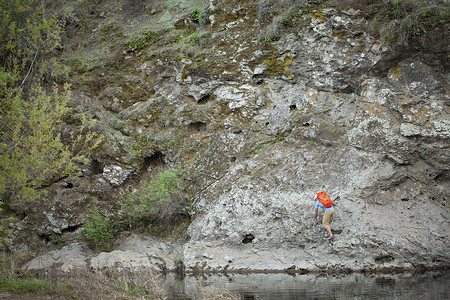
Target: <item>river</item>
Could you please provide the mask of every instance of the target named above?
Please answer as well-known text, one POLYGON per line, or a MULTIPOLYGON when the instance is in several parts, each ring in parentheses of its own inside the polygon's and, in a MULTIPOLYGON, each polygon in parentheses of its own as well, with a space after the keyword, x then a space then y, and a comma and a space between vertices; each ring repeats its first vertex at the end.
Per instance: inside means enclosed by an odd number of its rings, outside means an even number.
POLYGON ((167 275, 164 283, 167 297, 172 300, 191 299, 199 299, 206 294, 223 293, 227 291, 235 295, 237 299, 272 299, 283 300, 300 299, 305 300, 312 299, 316 300, 327 299, 401 299, 409 300, 450 299, 450 271, 440 271, 417 274, 404 273, 398 274, 347 274, 331 275, 278 273, 274 274, 217 274, 193 276, 187 276, 182 279, 178 279, 172 274, 167 275))

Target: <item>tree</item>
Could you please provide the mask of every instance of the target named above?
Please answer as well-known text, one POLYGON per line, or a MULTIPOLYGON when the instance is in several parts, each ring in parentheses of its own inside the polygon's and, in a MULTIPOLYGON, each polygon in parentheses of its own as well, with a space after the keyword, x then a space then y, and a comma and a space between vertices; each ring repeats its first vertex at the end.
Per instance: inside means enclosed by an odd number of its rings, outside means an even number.
MULTIPOLYGON (((58 45, 61 31, 55 17, 47 16, 42 3, 34 0, 0 0, 0 204, 9 204, 13 202, 34 200, 40 197, 44 192, 43 186, 56 178, 72 173, 76 170, 75 162, 84 160, 83 152, 89 150, 88 144, 94 138, 94 134, 80 135, 72 138, 72 145, 63 144, 60 132, 63 124, 63 118, 71 111, 66 102, 70 99, 69 85, 65 85, 62 89, 55 88, 50 92, 45 91, 42 85, 40 65, 58 45), (78 150, 76 156, 72 151, 76 145, 78 150)), ((0 225, 6 222, 5 216, 0 215, 0 225)), ((0 234, 6 234, 4 225, 0 230, 0 234)), ((82 126, 86 126, 86 122, 82 122, 82 126)))

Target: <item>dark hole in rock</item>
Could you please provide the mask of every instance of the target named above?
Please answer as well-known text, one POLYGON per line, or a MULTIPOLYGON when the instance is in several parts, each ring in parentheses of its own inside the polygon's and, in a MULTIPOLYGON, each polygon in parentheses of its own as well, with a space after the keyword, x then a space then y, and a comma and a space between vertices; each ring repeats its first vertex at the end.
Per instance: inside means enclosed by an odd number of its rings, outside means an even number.
POLYGON ((203 96, 203 97, 199 99, 197 103, 201 105, 203 105, 207 103, 210 99, 210 95, 207 95, 203 96))
POLYGON ((291 111, 297 109, 296 105, 290 105, 290 107, 289 107, 291 111))
POLYGON ((165 157, 163 153, 159 151, 156 151, 150 156, 145 157, 144 162, 142 168, 142 170, 146 172, 150 170, 160 170, 165 164, 165 157))
POLYGON ((91 165, 90 169, 93 175, 100 174, 104 173, 103 172, 103 167, 101 163, 98 160, 94 159, 91 163, 91 165))
POLYGON ((251 234, 246 234, 248 235, 245 235, 243 240, 242 241, 243 244, 247 244, 252 243, 252 242, 255 237, 251 234))
POLYGON ((270 124, 270 122, 266 122, 266 126, 270 124))
POLYGON ((61 231, 63 232, 61 233, 67 233, 74 232, 81 227, 79 226, 81 225, 71 225, 73 226, 69 226, 61 231))
POLYGON ((407 198, 401 198, 401 201, 409 201, 409 199, 407 198))
POLYGON ((231 162, 235 162, 237 158, 236 157, 232 157, 230 158, 231 162))
POLYGON ((51 241, 50 237, 49 237, 45 235, 40 235, 40 237, 45 243, 49 243, 51 241))
POLYGON ((302 125, 306 127, 311 125, 310 124, 309 122, 308 122, 304 122, 302 125))
POLYGON ((73 184, 69 182, 64 182, 63 185, 64 188, 68 188, 69 189, 73 188, 73 184))
POLYGON ((144 161, 146 166, 155 165, 163 165, 164 163, 164 156, 161 151, 156 151, 150 156, 145 157, 144 161))

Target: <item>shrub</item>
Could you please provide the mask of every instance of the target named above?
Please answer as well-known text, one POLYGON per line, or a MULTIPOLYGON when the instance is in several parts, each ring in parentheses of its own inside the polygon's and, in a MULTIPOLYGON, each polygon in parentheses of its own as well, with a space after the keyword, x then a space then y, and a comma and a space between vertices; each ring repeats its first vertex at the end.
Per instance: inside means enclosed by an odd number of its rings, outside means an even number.
POLYGON ((177 214, 185 214, 188 207, 188 203, 182 193, 183 189, 183 180, 178 174, 178 170, 166 170, 156 175, 148 182, 143 183, 142 188, 135 192, 127 192, 121 204, 121 211, 125 216, 129 225, 132 226, 158 224, 168 217, 177 214))
POLYGON ((208 19, 207 18, 207 14, 205 13, 200 12, 198 9, 196 9, 189 15, 193 21, 199 23, 200 25, 204 25, 206 24, 208 19))
POLYGON ((112 220, 108 217, 102 215, 99 211, 98 207, 94 206, 91 210, 83 227, 82 237, 88 242, 89 246, 93 248, 96 252, 111 251, 112 241, 117 231, 117 227, 116 222, 112 220))

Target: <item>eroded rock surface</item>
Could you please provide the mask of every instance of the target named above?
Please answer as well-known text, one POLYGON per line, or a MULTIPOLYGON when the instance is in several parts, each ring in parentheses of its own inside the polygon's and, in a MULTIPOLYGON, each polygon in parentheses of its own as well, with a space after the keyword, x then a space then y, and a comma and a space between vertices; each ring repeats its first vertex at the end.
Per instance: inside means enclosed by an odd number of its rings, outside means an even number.
MULTIPOLYGON (((166 60, 161 57, 149 59, 150 52, 124 53, 119 62, 134 73, 122 77, 121 87, 109 86, 105 73, 95 89, 75 89, 75 104, 80 111, 89 106, 97 130, 103 133, 106 140, 83 171, 83 177, 67 178, 71 188, 59 182, 49 187, 48 201, 40 203, 37 210, 24 212, 29 217, 16 224, 24 232, 32 232, 28 238, 18 233, 15 240, 17 247, 34 241, 43 246, 42 238, 58 233, 73 242, 89 206, 98 205, 111 215, 116 215, 123 191, 163 169, 182 165, 195 208, 188 231, 189 239, 175 252, 166 245, 149 240, 126 240, 114 251, 88 260, 85 254, 80 259, 95 269, 119 264, 129 267, 144 266, 175 270, 177 261, 182 261, 188 270, 312 270, 328 268, 361 270, 391 267, 448 266, 450 261, 448 204, 450 192, 450 128, 448 86, 448 70, 445 65, 441 40, 448 38, 448 25, 439 33, 432 31, 417 39, 415 46, 400 53, 366 30, 367 22, 362 12, 355 9, 339 10, 330 8, 305 14, 301 30, 284 34, 267 47, 255 47, 252 42, 262 26, 250 1, 240 1, 239 8, 216 3, 225 18, 212 18, 205 29, 212 33, 208 51, 217 56, 212 68, 205 68, 192 59, 166 60), (332 198, 341 197, 332 224, 336 237, 333 243, 323 240, 324 229, 313 223, 313 196, 320 190, 326 190, 332 198), (437 49, 425 41, 435 41, 437 49), (31 218, 36 227, 30 230, 31 218)), ((64 251, 58 253, 60 258, 38 259, 28 265, 30 269, 46 266, 62 259, 64 251)), ((46 251, 41 247, 27 250, 34 256, 46 251)), ((189 26, 187 19, 176 26, 189 26)))

